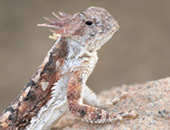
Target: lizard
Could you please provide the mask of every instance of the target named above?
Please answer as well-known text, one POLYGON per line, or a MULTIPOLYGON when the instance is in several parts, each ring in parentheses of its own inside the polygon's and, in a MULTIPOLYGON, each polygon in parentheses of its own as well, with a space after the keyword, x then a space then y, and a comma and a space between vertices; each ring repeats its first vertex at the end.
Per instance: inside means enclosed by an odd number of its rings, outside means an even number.
POLYGON ((102 102, 97 96, 85 83, 92 72, 98 60, 97 52, 112 36, 119 28, 118 22, 114 19, 108 11, 102 8, 92 6, 86 10, 73 15, 62 12, 59 12, 59 15, 53 14, 57 19, 45 18, 50 23, 38 24, 38 26, 50 27, 56 30, 51 30, 54 34, 51 38, 55 39, 56 41, 45 57, 43 62, 37 69, 25 87, 18 96, 0 115, 0 130, 49 130, 62 116, 67 111, 71 112, 75 116, 88 123, 110 123, 121 120, 125 117, 135 117, 136 115, 135 110, 130 110, 117 113, 105 111, 104 106, 108 105, 102 102), (83 104, 83 100, 87 102, 87 104, 83 104))

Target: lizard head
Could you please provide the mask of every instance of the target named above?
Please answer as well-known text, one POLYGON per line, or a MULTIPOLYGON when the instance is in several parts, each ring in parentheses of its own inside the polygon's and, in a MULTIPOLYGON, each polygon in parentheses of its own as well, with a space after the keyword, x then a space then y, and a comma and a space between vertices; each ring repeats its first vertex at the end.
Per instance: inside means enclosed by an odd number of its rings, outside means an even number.
POLYGON ((117 22, 105 9, 97 7, 89 7, 86 11, 80 12, 73 15, 68 14, 61 12, 59 12, 60 16, 57 15, 53 13, 54 16, 57 17, 57 20, 52 19, 48 18, 44 18, 49 21, 51 22, 48 24, 39 24, 39 26, 43 26, 50 27, 57 29, 57 31, 52 31, 55 35, 57 34, 61 34, 61 35, 72 39, 76 41, 86 47, 88 51, 98 50, 101 46, 109 40, 114 33, 115 32, 118 30, 119 26, 117 22))

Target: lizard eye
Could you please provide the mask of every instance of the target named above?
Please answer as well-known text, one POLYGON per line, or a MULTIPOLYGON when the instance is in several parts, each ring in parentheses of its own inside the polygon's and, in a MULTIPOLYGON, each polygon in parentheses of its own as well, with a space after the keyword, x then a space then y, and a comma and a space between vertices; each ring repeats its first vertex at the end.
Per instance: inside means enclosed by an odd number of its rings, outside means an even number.
POLYGON ((90 26, 94 23, 92 21, 86 21, 86 25, 90 26))

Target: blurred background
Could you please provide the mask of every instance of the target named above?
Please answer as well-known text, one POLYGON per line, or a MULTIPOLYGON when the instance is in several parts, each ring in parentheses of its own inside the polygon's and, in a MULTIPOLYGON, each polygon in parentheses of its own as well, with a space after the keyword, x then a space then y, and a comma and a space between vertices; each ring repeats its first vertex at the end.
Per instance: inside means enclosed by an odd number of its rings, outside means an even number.
POLYGON ((18 94, 24 87, 29 79, 41 63, 48 50, 50 49, 54 42, 54 41, 47 37, 51 34, 47 28, 37 27, 37 24, 47 22, 42 18, 43 16, 52 17, 51 12, 56 12, 61 11, 73 14, 77 12, 85 10, 90 6, 99 6, 108 10, 120 24, 120 29, 112 38, 98 53, 99 57, 98 63, 94 71, 90 77, 87 84, 97 93, 98 93, 104 89, 107 89, 124 84, 143 83, 150 80, 156 80, 170 76, 170 14, 169 16, 170 8, 170 1, 166 0, 162 1, 158 0, 139 0, 141 1, 133 0, 47 0, 42 1, 29 0, 25 1, 21 0, 0 0, 0 111, 2 111, 18 94))

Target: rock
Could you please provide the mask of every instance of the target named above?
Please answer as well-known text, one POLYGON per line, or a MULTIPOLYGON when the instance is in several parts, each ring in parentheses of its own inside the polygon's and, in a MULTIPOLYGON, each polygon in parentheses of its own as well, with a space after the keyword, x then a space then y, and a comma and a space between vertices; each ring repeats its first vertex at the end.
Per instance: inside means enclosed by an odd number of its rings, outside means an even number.
POLYGON ((108 111, 117 112, 125 111, 130 110, 136 110, 138 114, 138 116, 134 119, 124 119, 121 121, 114 122, 113 124, 91 124, 83 122, 78 119, 77 119, 69 113, 65 113, 67 114, 58 122, 53 130, 61 129, 66 130, 113 130, 111 129, 118 130, 154 130, 158 129, 165 130, 170 130, 170 78, 165 78, 167 79, 163 79, 155 81, 151 81, 144 84, 126 85, 124 85, 120 87, 115 87, 110 90, 106 90, 102 92, 99 96, 104 100, 108 99, 112 99, 114 97, 118 97, 123 93, 127 92, 127 96, 112 106, 107 109, 108 111))

